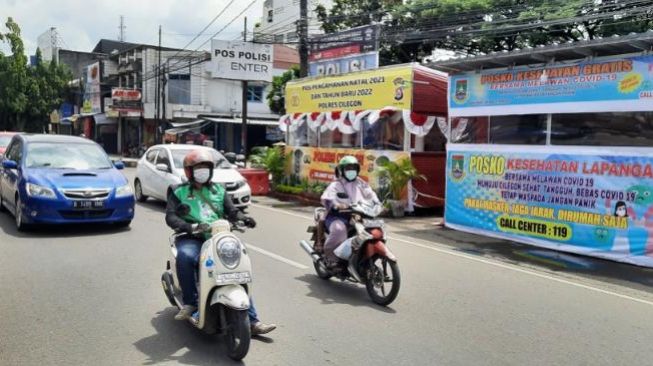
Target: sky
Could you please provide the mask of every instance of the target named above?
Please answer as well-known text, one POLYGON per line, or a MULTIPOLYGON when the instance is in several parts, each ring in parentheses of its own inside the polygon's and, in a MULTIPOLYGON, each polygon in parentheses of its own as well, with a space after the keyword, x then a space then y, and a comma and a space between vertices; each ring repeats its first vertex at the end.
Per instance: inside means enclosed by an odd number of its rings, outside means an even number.
MULTIPOLYGON (((63 48, 90 52, 101 38, 118 40, 120 16, 124 15, 125 31, 125 41, 137 43, 158 44, 158 26, 162 26, 162 45, 169 47, 183 47, 232 1, 229 0, 43 0, 0 0, 0 33, 6 33, 5 21, 11 16, 21 29, 23 41, 28 54, 33 55, 36 49, 38 36, 53 26, 57 29, 63 48)), ((264 0, 235 0, 206 32, 187 48, 193 50, 233 19, 253 1, 256 2, 243 15, 215 38, 232 40, 242 36, 243 17, 248 16, 248 28, 251 33, 254 24, 260 20, 264 0)), ((10 51, 6 44, 0 44, 0 51, 9 55, 10 51)), ((210 49, 210 42, 200 49, 210 49)))

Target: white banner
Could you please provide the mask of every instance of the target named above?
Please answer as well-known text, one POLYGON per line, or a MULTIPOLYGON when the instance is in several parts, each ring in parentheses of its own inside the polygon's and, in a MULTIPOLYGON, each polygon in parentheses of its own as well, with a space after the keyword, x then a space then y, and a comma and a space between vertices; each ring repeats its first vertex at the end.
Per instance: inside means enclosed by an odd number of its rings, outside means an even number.
POLYGON ((273 75, 272 71, 273 67, 273 46, 269 44, 257 44, 249 42, 239 41, 232 41, 212 40, 212 47, 211 52, 212 56, 211 65, 211 69, 213 78, 219 78, 236 80, 259 81, 271 82, 273 75))

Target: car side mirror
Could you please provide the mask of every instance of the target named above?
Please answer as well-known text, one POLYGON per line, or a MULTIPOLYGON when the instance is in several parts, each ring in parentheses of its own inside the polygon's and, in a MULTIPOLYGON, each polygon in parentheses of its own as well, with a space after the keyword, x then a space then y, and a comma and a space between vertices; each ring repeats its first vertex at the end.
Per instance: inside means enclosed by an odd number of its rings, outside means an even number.
POLYGON ((338 192, 337 195, 338 198, 341 199, 348 199, 349 197, 347 193, 343 192, 338 192))
POLYGON ((125 165, 123 161, 117 161, 113 162, 114 167, 119 170, 123 170, 125 167, 125 165))
POLYGON ((11 160, 4 160, 2 163, 3 168, 9 170, 16 170, 18 167, 17 163, 15 161, 11 160))
POLYGON ((166 172, 170 172, 170 169, 168 165, 161 163, 160 164, 156 164, 156 169, 159 171, 166 172))

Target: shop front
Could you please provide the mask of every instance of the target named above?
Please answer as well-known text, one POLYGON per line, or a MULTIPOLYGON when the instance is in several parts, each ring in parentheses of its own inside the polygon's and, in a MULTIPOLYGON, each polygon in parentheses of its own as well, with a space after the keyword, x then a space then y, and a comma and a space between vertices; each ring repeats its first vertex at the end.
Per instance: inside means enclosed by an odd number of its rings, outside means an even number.
POLYGON ((280 118, 279 127, 286 135, 286 154, 290 157, 287 172, 291 180, 328 183, 334 179, 334 170, 338 160, 344 155, 355 155, 362 164, 362 177, 378 190, 386 186, 386 182, 380 180, 377 167, 389 160, 394 161, 409 159, 426 179, 413 181, 411 186, 406 189, 405 196, 410 197, 408 206, 435 207, 443 205, 447 107, 446 102, 447 75, 415 64, 407 64, 335 76, 303 79, 287 83, 285 97, 288 114, 280 118))
POLYGON ((450 72, 449 87, 450 141, 447 147, 445 222, 449 228, 521 242, 546 248, 609 259, 653 268, 653 55, 641 50, 653 47, 653 34, 645 34, 495 55, 436 63, 433 67, 450 72), (501 64, 514 66, 497 68, 501 64))

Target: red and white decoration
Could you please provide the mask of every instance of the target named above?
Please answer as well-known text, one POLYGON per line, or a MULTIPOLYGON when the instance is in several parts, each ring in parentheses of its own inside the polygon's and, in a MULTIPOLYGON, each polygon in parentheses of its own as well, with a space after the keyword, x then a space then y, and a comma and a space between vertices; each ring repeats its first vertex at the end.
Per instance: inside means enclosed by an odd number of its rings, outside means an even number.
POLYGON ((403 110, 403 116, 404 124, 407 130, 411 133, 417 136, 423 136, 427 135, 430 130, 436 122, 436 116, 429 116, 415 113, 409 110, 403 110))
POLYGON ((305 113, 286 114, 279 119, 279 128, 284 132, 297 130, 302 124, 306 122, 309 128, 314 131, 325 132, 337 129, 344 134, 353 134, 361 130, 363 118, 367 118, 370 125, 371 125, 382 119, 387 119, 388 122, 395 124, 399 122, 403 119, 406 129, 411 133, 417 136, 426 136, 436 122, 440 124, 440 128, 446 127, 446 120, 442 117, 431 116, 415 113, 409 110, 402 110, 390 106, 379 110, 340 111, 305 113))

